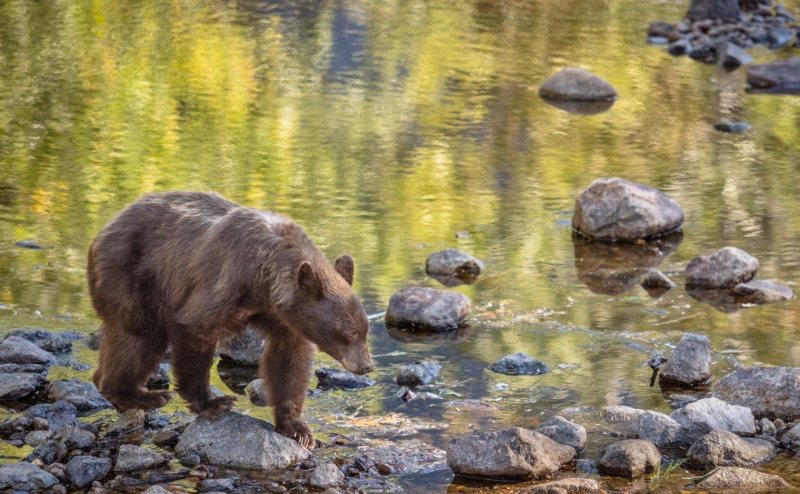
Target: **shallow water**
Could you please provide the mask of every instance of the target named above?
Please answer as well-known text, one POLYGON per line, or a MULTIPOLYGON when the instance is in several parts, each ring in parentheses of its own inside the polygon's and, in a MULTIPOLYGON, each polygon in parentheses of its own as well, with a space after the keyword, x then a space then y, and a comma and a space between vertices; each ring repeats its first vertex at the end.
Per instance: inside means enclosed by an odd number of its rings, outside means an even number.
MULTIPOLYGON (((721 357, 732 354, 744 364, 800 365, 799 301, 723 313, 689 296, 683 288, 682 269, 690 259, 730 244, 744 249, 761 261, 760 277, 792 283, 800 279, 800 104, 797 96, 745 94, 743 70, 728 73, 644 44, 644 30, 651 19, 678 21, 688 2, 644 0, 503 2, 217 1, 8 1, 0 3, 0 267, 0 331, 27 326, 90 333, 96 328, 84 279, 86 250, 97 230, 126 204, 148 191, 179 189, 214 190, 238 202, 287 214, 303 225, 330 259, 349 251, 357 261, 355 287, 370 314, 382 312, 394 291, 410 283, 443 288, 423 272, 427 254, 446 247, 460 248, 486 260, 487 268, 475 285, 452 288, 469 296, 474 304, 469 327, 450 340, 427 341, 375 322, 370 337, 378 386, 357 392, 327 392, 310 399, 304 412, 321 439, 333 432, 421 442, 443 448, 450 436, 478 429, 537 425, 558 412, 591 428, 586 458, 593 458, 614 439, 596 413, 600 407, 621 404, 669 412, 670 407, 658 385, 650 388, 645 348, 668 354, 684 330, 708 335, 715 350, 739 352, 715 354, 715 377, 731 370, 721 357), (686 216, 682 241, 660 266, 680 286, 658 299, 634 284, 624 293, 597 293, 578 258, 592 257, 574 243, 569 224, 576 195, 595 178, 617 175, 660 188, 681 203, 686 216), (570 64, 589 69, 614 84, 620 98, 608 112, 591 116, 572 115, 542 102, 535 90, 547 76, 570 64), (445 365, 438 386, 428 390, 443 397, 400 401, 393 379, 401 364, 431 358, 445 365), (555 372, 535 377, 499 376, 486 369, 497 358, 520 350, 545 361, 555 372), (373 436, 357 418, 395 416, 392 427, 410 424, 402 435, 375 429, 373 436), (716 132, 711 125, 718 120, 745 120, 754 128, 738 136, 716 132), (464 399, 488 402, 495 410, 450 404, 464 399), (32 250, 13 246, 24 239, 52 249, 32 250), (496 383, 508 383, 509 391, 496 391, 496 383)), ((409 492, 447 491, 453 475, 446 469, 391 478, 409 492)), ((800 464, 782 457, 764 469, 778 471, 800 492, 800 464)), ((800 56, 800 49, 752 50, 758 62, 800 56)), ((56 366, 49 376, 89 378, 92 371, 56 366)), ((79 345, 71 360, 94 365, 97 354, 79 345)), ((240 384, 213 372, 212 381, 225 391, 240 384)), ((0 458, 19 458, 28 452, 3 445, 0 458)), ((241 408, 268 419, 270 411, 241 401, 241 408)), ((678 489, 689 481, 678 479, 665 488, 678 489)), ((178 400, 168 410, 185 409, 178 400)))

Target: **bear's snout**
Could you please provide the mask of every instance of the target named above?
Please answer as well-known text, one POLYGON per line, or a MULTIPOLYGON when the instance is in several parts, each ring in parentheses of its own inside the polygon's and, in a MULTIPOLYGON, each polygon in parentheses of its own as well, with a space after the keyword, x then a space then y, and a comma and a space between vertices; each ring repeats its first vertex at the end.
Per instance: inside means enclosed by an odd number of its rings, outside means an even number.
POLYGON ((372 363, 361 368, 357 374, 359 375, 363 375, 373 371, 374 369, 372 363))

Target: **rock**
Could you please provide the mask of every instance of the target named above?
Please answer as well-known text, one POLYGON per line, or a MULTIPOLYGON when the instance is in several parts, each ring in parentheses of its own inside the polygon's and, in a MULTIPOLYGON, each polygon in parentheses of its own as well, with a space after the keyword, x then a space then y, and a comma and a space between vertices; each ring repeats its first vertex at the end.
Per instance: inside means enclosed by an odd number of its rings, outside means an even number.
POLYGON ((647 38, 646 43, 651 45, 664 46, 669 44, 669 39, 665 37, 657 36, 652 36, 647 38))
POLYGON ((322 463, 316 467, 309 477, 309 482, 311 486, 321 489, 323 489, 341 484, 345 479, 345 477, 341 470, 332 463, 322 463))
POLYGON ((478 259, 466 253, 456 249, 447 249, 430 254, 426 261, 426 271, 430 276, 438 277, 475 278, 483 271, 483 263, 478 259))
MULTIPOLYGON (((784 433, 783 437, 789 439, 793 443, 800 441, 800 423, 799 423, 784 433)), ((776 427, 773 425, 773 430, 776 427)), ((767 420, 766 418, 761 420, 767 420)))
POLYGON ((54 360, 54 356, 50 353, 43 350, 41 348, 27 340, 16 336, 8 336, 0 345, 0 364, 31 364, 48 365, 54 360))
POLYGON ((46 419, 37 417, 33 419, 32 424, 34 429, 37 430, 44 430, 46 431, 50 429, 50 425, 48 421, 46 419))
POLYGON ((757 273, 759 266, 758 260, 736 247, 725 247, 707 257, 699 256, 690 261, 686 269, 686 285, 705 288, 731 288, 740 283, 750 281, 757 273))
POLYGON ((122 444, 119 449, 119 454, 114 470, 121 472, 127 472, 152 468, 166 463, 166 459, 157 453, 153 451, 137 446, 129 444, 122 444))
POLYGON ((667 22, 661 21, 654 21, 650 23, 647 32, 647 37, 660 37, 669 38, 671 34, 676 31, 675 27, 671 24, 667 22))
POLYGON ((680 56, 684 55, 690 51, 691 47, 690 43, 685 40, 679 40, 670 44, 667 49, 668 53, 674 56, 680 56))
POLYGON ((800 58, 792 58, 785 61, 765 64, 752 65, 747 68, 747 80, 751 87, 759 88, 800 89, 800 58))
POLYGON ((53 440, 64 444, 69 450, 86 449, 90 447, 95 443, 96 439, 95 435, 88 431, 79 428, 75 426, 68 425, 63 427, 54 433, 51 438, 53 440))
POLYGON ((767 441, 751 438, 742 439, 734 433, 722 430, 715 430, 693 443, 686 455, 694 467, 701 469, 711 469, 721 466, 748 466, 768 460, 777 453, 777 448, 767 441))
POLYGON ((77 425, 77 407, 71 403, 61 400, 63 401, 57 401, 50 406, 45 415, 51 430, 56 431, 65 426, 77 425))
POLYGON ((684 333, 670 358, 661 368, 661 378, 674 383, 687 386, 694 386, 708 383, 711 379, 711 345, 707 337, 693 333, 684 333))
POLYGON ((573 447, 578 451, 582 451, 586 444, 587 436, 585 428, 560 416, 554 416, 535 429, 534 431, 546 436, 557 443, 573 447))
POLYGON ((15 400, 26 397, 34 393, 44 385, 44 378, 41 374, 21 373, 14 373, 12 374, 0 374, 0 400, 15 400))
POLYGON ((269 406, 269 399, 265 392, 265 383, 263 379, 255 379, 246 386, 244 392, 256 406, 269 406))
POLYGON ((261 420, 231 412, 212 422, 202 419, 197 419, 187 427, 175 448, 176 456, 183 456, 193 454, 208 458, 209 463, 223 467, 256 470, 283 468, 299 460, 307 459, 309 452, 296 442, 274 432, 271 425, 261 420))
POLYGON ((555 492, 562 493, 576 493, 599 492, 599 486, 596 480, 585 478, 566 478, 532 486, 524 492, 531 494, 551 494, 555 492))
POLYGON ((112 405, 101 395, 93 384, 81 380, 77 378, 69 378, 71 379, 50 382, 45 389, 49 399, 54 402, 63 400, 74 405, 80 411, 112 408, 112 405))
POLYGON ((634 420, 630 428, 638 438, 649 442, 655 445, 659 448, 682 447, 688 446, 692 442, 691 438, 687 436, 687 431, 677 422, 668 416, 662 413, 653 411, 644 411, 641 415, 634 420))
POLYGON ((686 18, 692 21, 700 21, 708 19, 712 20, 719 19, 725 21, 732 21, 736 22, 740 20, 740 15, 739 0, 692 0, 689 8, 686 14, 686 18))
POLYGON ((738 133, 743 132, 750 129, 751 125, 745 122, 718 122, 713 125, 714 129, 721 132, 732 133, 738 133))
POLYGON ((173 446, 177 444, 180 438, 180 434, 173 430, 162 430, 154 435, 153 439, 153 443, 161 447, 168 446, 173 446))
POLYGON ((43 464, 49 465, 66 457, 69 452, 65 444, 50 439, 45 443, 38 446, 25 458, 25 460, 32 463, 38 460, 43 464))
POLYGON ((139 409, 131 409, 126 411, 113 423, 107 428, 104 435, 109 436, 123 434, 144 425, 146 417, 146 411, 139 409))
MULTIPOLYGON (((762 418, 759 422, 759 427, 761 434, 771 435, 773 436, 776 434, 777 430, 776 426, 770 420, 766 418, 762 418)), ((800 435, 798 434, 798 439, 800 439, 800 435)), ((800 430, 799 428, 798 433, 800 434, 800 430)))
POLYGON ((600 472, 608 474, 629 477, 633 477, 642 473, 651 471, 661 464, 661 455, 655 445, 646 440, 626 440, 612 444, 604 449, 596 466, 600 472))
POLYGON ((794 39, 794 33, 785 27, 779 26, 771 26, 767 28, 767 43, 770 49, 775 50, 779 49, 789 44, 794 39))
POLYGON ((24 443, 34 448, 46 443, 50 439, 52 434, 50 431, 40 430, 36 430, 29 433, 25 436, 24 443))
POLYGON ((574 448, 556 443, 549 438, 539 433, 521 428, 510 428, 499 431, 478 433, 473 435, 456 437, 450 440, 447 449, 447 464, 456 475, 470 476, 495 479, 520 480, 539 479, 550 475, 555 472, 564 464, 572 460, 576 453, 574 448))
POLYGON ((201 491, 212 493, 213 492, 222 492, 231 491, 236 489, 235 480, 230 478, 224 479, 213 479, 200 480, 199 484, 201 491))
POLYGON ((398 374, 396 379, 397 385, 418 386, 427 384, 437 377, 439 372, 443 367, 433 362, 424 361, 426 362, 419 362, 405 366, 398 374))
POLYGON ((694 45, 688 52, 687 55, 691 58, 699 62, 711 65, 715 64, 719 61, 721 45, 709 41, 694 45))
POLYGON ((790 421, 800 419, 800 367, 766 367, 754 366, 749 368, 740 369, 725 376, 716 383, 713 392, 714 397, 729 403, 749 408, 756 417, 766 417, 772 420, 779 419, 790 421))
POLYGON ((669 417, 676 421, 684 427, 686 436, 693 440, 699 439, 713 430, 718 429, 732 432, 738 435, 755 435, 754 419, 750 409, 742 406, 732 405, 715 398, 705 398, 689 404, 671 413, 669 417))
POLYGON ((167 490, 159 485, 153 485, 147 489, 142 493, 144 494, 172 494, 167 490))
POLYGON ((634 241, 667 233, 679 229, 683 221, 684 215, 679 205, 660 191, 649 187, 617 178, 602 178, 594 181, 578 196, 572 221, 573 228, 591 238, 602 241, 634 241))
POLYGON ((567 67, 549 78, 540 86, 539 94, 543 99, 578 101, 612 101, 616 99, 616 92, 610 84, 596 75, 582 69, 573 67, 567 67))
POLYGON ((49 370, 47 366, 39 364, 0 364, 0 374, 13 373, 25 373, 38 374, 44 376, 48 374, 49 370))
POLYGON ((706 478, 697 484, 697 487, 704 490, 728 490, 739 493, 744 492, 751 492, 769 491, 791 487, 782 478, 776 475, 766 474, 745 468, 735 467, 720 467, 715 470, 706 478))
POLYGON ((190 454, 182 457, 179 461, 180 464, 188 468, 193 468, 201 464, 201 458, 197 455, 190 454))
POLYGON ((169 374, 171 368, 169 363, 161 363, 158 370, 150 375, 147 384, 148 387, 166 387, 170 385, 171 381, 169 374))
POLYGON ((110 458, 99 458, 88 456, 79 456, 72 459, 66 466, 66 472, 69 479, 75 488, 80 489, 84 489, 90 486, 96 481, 102 481, 105 476, 110 472, 112 466, 112 462, 110 458))
MULTIPOLYGON (((721 63, 726 69, 731 70, 747 64, 751 63, 754 59, 747 51, 733 43, 726 43, 724 52, 721 56, 721 63)), ((726 132, 741 132, 750 128, 750 125, 744 122, 727 123, 723 122, 714 125, 715 130, 726 132), (736 130, 726 130, 726 125, 730 129, 736 130)))
POLYGON ((401 289, 390 298, 389 305, 385 317, 385 321, 390 324, 442 331, 454 329, 463 324, 470 310, 470 299, 462 294, 416 286, 412 286, 401 289))
POLYGON ((662 288, 670 290, 676 287, 675 283, 671 280, 658 269, 650 269, 640 281, 641 286, 645 288, 662 288))
POLYGON ((489 369, 494 372, 502 374, 515 375, 536 375, 545 374, 551 372, 548 366, 540 361, 533 358, 524 353, 520 352, 515 354, 505 356, 490 365, 489 369))
POLYGON ((229 361, 240 365, 257 367, 259 363, 265 345, 265 341, 264 337, 253 329, 248 328, 240 334, 220 340, 217 350, 223 360, 229 361))
POLYGON ((41 348, 46 351, 52 353, 64 353, 72 350, 72 342, 74 341, 68 334, 59 333, 42 343, 41 348))
POLYGON ((50 473, 44 471, 38 467, 29 463, 23 462, 17 463, 7 463, 0 465, 0 489, 5 489, 9 488, 18 491, 30 491, 47 489, 58 483, 58 479, 50 473))
POLYGON ((602 417, 608 422, 613 423, 625 423, 633 421, 646 411, 643 410, 621 405, 614 405, 616 406, 605 407, 601 412, 602 417))
POLYGON ((373 386, 375 381, 364 376, 358 376, 348 371, 322 367, 316 370, 315 374, 318 380, 318 388, 323 389, 358 389, 373 386))
POLYGON ((783 302, 793 298, 793 291, 789 287, 770 280, 751 280, 750 282, 737 284, 734 288, 737 298, 737 302, 742 303, 748 303, 761 305, 771 303, 783 302))

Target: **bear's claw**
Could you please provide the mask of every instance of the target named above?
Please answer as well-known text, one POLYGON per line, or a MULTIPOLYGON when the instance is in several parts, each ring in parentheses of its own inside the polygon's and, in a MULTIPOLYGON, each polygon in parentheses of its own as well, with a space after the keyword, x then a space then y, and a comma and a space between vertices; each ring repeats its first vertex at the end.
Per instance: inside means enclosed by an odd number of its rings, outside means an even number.
POLYGON ((297 441, 302 446, 312 451, 316 445, 316 440, 306 423, 301 420, 295 420, 287 424, 284 424, 276 428, 276 432, 277 432, 284 436, 297 441))
POLYGON ((212 422, 229 412, 230 412, 237 400, 237 396, 230 396, 226 395, 226 396, 217 397, 209 401, 198 414, 198 418, 205 419, 212 422))

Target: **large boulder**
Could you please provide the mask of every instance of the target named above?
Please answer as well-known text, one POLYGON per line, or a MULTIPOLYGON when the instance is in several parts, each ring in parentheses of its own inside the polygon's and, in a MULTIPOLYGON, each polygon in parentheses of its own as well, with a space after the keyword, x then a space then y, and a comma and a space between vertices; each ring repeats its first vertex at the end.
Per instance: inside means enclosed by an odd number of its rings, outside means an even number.
POLYGON ((772 491, 791 487, 790 485, 780 477, 776 475, 762 473, 751 469, 738 467, 719 467, 712 472, 709 476, 697 484, 698 488, 711 491, 723 491, 741 493, 751 493, 765 491, 772 491))
POLYGON ((31 491, 47 489, 58 483, 58 479, 51 474, 30 463, 23 462, 17 463, 6 463, 0 466, 0 489, 12 489, 16 491, 31 491))
POLYGON ((54 356, 33 343, 27 340, 17 336, 9 336, 0 343, 0 364, 33 364, 46 365, 52 363, 54 356))
POLYGON ((631 430, 638 438, 652 443, 660 448, 679 447, 685 447, 692 443, 692 439, 687 436, 687 432, 682 425, 663 413, 652 411, 643 411, 639 416, 634 419, 631 425, 631 430))
POLYGON ((742 250, 737 248, 728 246, 721 249, 707 257, 699 256, 690 261, 686 268, 686 285, 691 287, 712 288, 732 288, 741 283, 747 282, 754 278, 759 268, 759 261, 742 250))
POLYGON ((447 449, 447 463, 456 475, 471 476, 485 478, 515 480, 524 480, 539 479, 553 474, 564 464, 572 460, 576 453, 574 448, 559 444, 547 437, 536 432, 520 428, 511 428, 493 432, 487 432, 466 436, 454 437, 449 443, 447 449))
POLYGON ((539 95, 545 99, 569 101, 614 101, 616 97, 616 92, 611 84, 599 77, 585 70, 574 67, 567 67, 549 78, 540 86, 539 95))
POLYGON ((166 463, 167 461, 164 457, 153 451, 142 447, 129 444, 122 444, 119 449, 119 453, 115 467, 115 471, 127 472, 152 468, 166 463))
POLYGON ((258 367, 265 344, 265 337, 252 329, 248 328, 241 333, 220 340, 217 351, 222 359, 240 365, 258 367))
POLYGON ((800 89, 800 58, 791 58, 784 61, 765 64, 752 65, 747 68, 747 80, 750 85, 755 88, 768 88, 792 90, 796 90, 800 89))
POLYGON ((750 409, 742 406, 732 405, 713 397, 699 400, 689 404, 671 413, 669 417, 682 425, 685 430, 685 435, 694 441, 716 429, 729 431, 738 435, 746 435, 751 436, 755 434, 755 421, 750 409))
POLYGON ((713 391, 713 396, 729 403, 749 408, 755 417, 764 417, 774 420, 779 418, 785 421, 792 421, 800 419, 800 367, 768 367, 752 366, 754 367, 740 369, 721 378, 716 384, 713 391))
POLYGON ((602 178, 594 181, 578 196, 572 220, 572 225, 574 229, 591 238, 602 241, 620 241, 631 242, 667 233, 679 229, 684 219, 683 211, 678 204, 659 190, 618 178, 602 178))
POLYGON ((725 21, 733 21, 738 22, 740 14, 739 0, 692 0, 689 8, 686 14, 687 19, 694 21, 700 21, 708 19, 713 20, 719 19, 725 21))
POLYGON ((693 386, 708 383, 711 379, 711 345, 707 337, 693 333, 684 333, 670 358, 661 368, 661 377, 668 381, 687 386, 693 386))
POLYGON ((645 440, 632 439, 618 442, 611 445, 604 449, 597 464, 598 470, 603 473, 627 477, 633 477, 653 470, 661 464, 661 455, 655 445, 645 440))
POLYGON ((583 450, 586 444, 587 436, 586 429, 582 426, 566 419, 560 416, 554 416, 533 431, 544 435, 558 443, 572 447, 579 451, 583 450))
POLYGON ((82 411, 103 409, 114 407, 99 392, 95 386, 91 383, 83 381, 77 378, 71 378, 69 379, 51 382, 46 386, 45 390, 49 399, 54 402, 59 401, 64 401, 73 404, 77 409, 82 411))
POLYGON ((478 276, 483 270, 483 262, 476 258, 462 251, 455 249, 447 249, 430 254, 426 261, 426 272, 440 281, 449 286, 447 278, 457 278, 469 280, 478 276))
POLYGON ((520 352, 513 354, 504 356, 490 365, 489 369, 494 372, 502 374, 513 375, 538 375, 551 372, 550 368, 545 364, 539 360, 535 359, 524 353, 520 352))
POLYGON ((771 443, 765 440, 753 438, 741 438, 734 433, 722 430, 715 430, 693 443, 686 455, 694 467, 701 469, 710 469, 722 466, 749 466, 766 461, 776 454, 777 448, 771 443))
POLYGON ((272 425, 265 421, 231 412, 212 422, 202 419, 197 419, 187 427, 175 448, 176 455, 180 457, 192 454, 207 458, 210 464, 223 467, 256 470, 284 468, 298 461, 308 458, 309 451, 296 442, 274 432, 272 425))
POLYGON ((628 423, 632 422, 646 412, 643 410, 621 405, 615 405, 613 406, 606 407, 601 410, 601 415, 608 423, 628 423))
POLYGON ((387 323, 403 326, 440 331, 447 331, 463 325, 470 310, 470 301, 468 297, 460 293, 415 286, 400 289, 390 299, 385 318, 387 323))
POLYGON ((25 373, 14 373, 10 374, 0 374, 0 401, 5 400, 17 400, 28 396, 34 393, 43 386, 45 381, 43 376, 39 374, 25 373))

